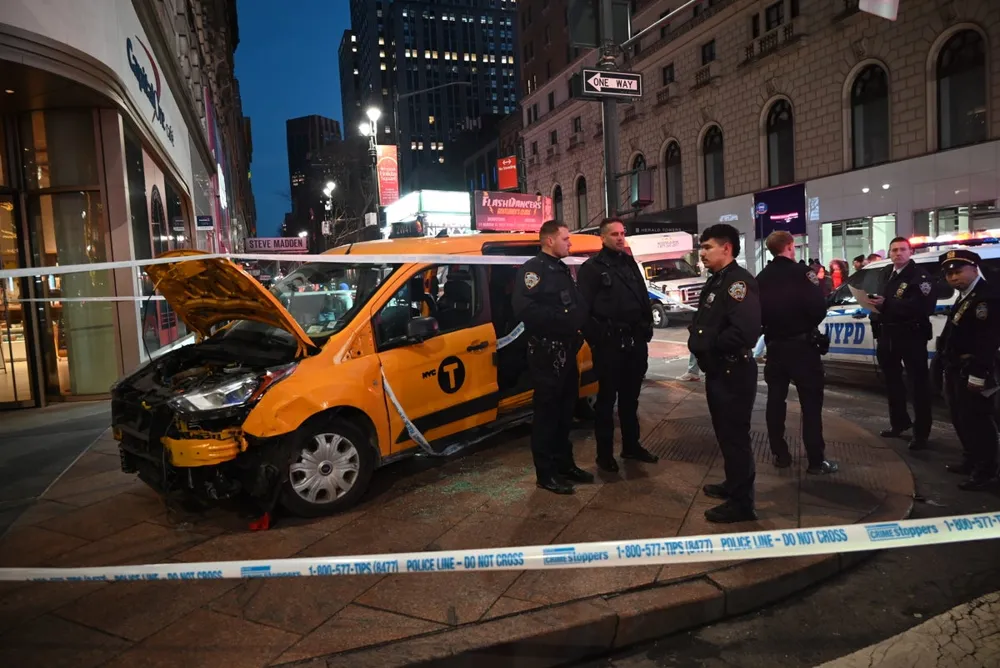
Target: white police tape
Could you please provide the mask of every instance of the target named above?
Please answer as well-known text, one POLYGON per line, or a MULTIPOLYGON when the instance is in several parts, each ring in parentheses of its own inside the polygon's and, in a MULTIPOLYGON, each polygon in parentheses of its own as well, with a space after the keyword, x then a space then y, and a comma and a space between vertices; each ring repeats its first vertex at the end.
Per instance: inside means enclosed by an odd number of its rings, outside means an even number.
POLYGON ((52 582, 235 579, 443 572, 470 572, 657 565, 820 555, 965 542, 1000 538, 1000 512, 982 514, 864 524, 675 537, 553 545, 329 557, 310 557, 269 560, 253 560, 73 568, 0 568, 0 581, 52 582))
POLYGON ((460 443, 454 444, 441 451, 434 450, 427 439, 423 435, 413 422, 409 418, 395 395, 387 378, 383 366, 381 370, 382 381, 384 390, 402 421, 407 432, 410 437, 426 454, 436 457, 448 457, 465 448, 466 444, 460 443))
POLYGON ((525 324, 521 322, 509 333, 497 340, 497 350, 502 349, 509 345, 525 332, 525 324))
MULTIPOLYGON (((0 279, 38 277, 121 269, 129 269, 164 264, 174 264, 200 260, 223 259, 234 261, 254 261, 296 263, 363 264, 383 265, 392 264, 489 265, 508 266, 519 265, 529 260, 531 256, 441 254, 380 254, 372 255, 350 254, 316 254, 197 254, 176 257, 68 265, 0 270, 0 279)), ((562 259, 568 265, 582 264, 587 258, 579 256, 570 256, 562 259)))

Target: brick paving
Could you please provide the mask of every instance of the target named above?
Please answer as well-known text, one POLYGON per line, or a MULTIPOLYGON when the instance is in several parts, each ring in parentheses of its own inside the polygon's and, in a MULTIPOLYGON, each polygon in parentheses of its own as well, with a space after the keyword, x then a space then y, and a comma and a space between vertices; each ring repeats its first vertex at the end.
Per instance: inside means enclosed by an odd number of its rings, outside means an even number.
MULTIPOLYGON (((626 464, 619 475, 604 475, 572 496, 556 496, 534 487, 527 428, 519 428, 445 462, 417 458, 377 472, 373 488, 355 510, 315 521, 284 519, 268 532, 247 532, 245 520, 220 510, 194 515, 170 509, 139 481, 120 472, 114 441, 99 440, 0 541, 0 566, 80 566, 369 554, 690 535, 902 519, 911 507, 914 481, 905 463, 887 445, 848 421, 827 415, 828 456, 841 462, 842 472, 827 478, 807 477, 799 440, 789 438, 797 454, 794 467, 779 471, 769 464, 761 394, 752 425, 758 472, 758 522, 724 526, 707 524, 702 512, 715 502, 699 493, 704 482, 722 480, 722 462, 709 425, 701 384, 650 382, 641 399, 644 443, 662 457, 658 465, 626 464)), ((518 665, 552 665, 744 612, 785 596, 858 562, 861 554, 779 560, 518 572, 444 573, 237 581, 42 584, 0 583, 0 666, 276 666, 390 666, 425 660, 489 662, 516 658, 518 665)), ((574 432, 578 462, 593 471, 594 444, 589 427, 574 432)), ((799 432, 797 407, 789 406, 789 435, 799 432)))

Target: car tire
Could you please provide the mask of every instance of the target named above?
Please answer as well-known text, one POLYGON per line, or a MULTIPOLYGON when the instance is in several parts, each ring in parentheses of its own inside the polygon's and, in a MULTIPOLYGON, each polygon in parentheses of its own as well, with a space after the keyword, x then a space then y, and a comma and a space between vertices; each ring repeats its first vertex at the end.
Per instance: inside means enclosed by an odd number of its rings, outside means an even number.
POLYGON ((666 328, 668 325, 668 319, 665 310, 662 305, 656 304, 652 304, 653 320, 653 324, 654 328, 666 328))
POLYGON ((345 510, 356 504, 367 489, 375 468, 376 458, 364 433, 354 423, 341 419, 304 426, 297 435, 289 457, 288 468, 279 497, 282 506, 294 515, 301 517, 319 517, 345 510))

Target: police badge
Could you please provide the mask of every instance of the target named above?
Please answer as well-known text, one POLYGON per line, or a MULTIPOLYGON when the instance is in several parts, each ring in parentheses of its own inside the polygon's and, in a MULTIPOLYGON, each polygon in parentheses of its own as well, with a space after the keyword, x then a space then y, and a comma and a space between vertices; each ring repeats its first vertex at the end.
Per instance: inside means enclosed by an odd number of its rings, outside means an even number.
POLYGON ((895 295, 896 299, 901 299, 903 296, 908 285, 908 284, 904 282, 899 287, 895 295))
POLYGON ((706 300, 706 304, 710 306, 713 302, 715 298, 716 294, 714 293, 710 293, 706 300))
POLYGON ((931 293, 932 287, 930 283, 925 281, 920 284, 920 290, 923 295, 927 296, 931 293))
POLYGON ((986 302, 982 302, 977 305, 975 313, 977 319, 982 320, 986 320, 988 316, 988 308, 986 302))
POLYGON ((741 302, 746 298, 747 287, 744 281, 737 281, 730 286, 728 290, 729 295, 736 301, 741 302))
POLYGON ((530 289, 534 288, 540 281, 540 277, 537 273, 529 271, 525 273, 524 278, 524 283, 527 288, 530 289))
POLYGON ((818 286, 819 284, 819 280, 817 275, 814 271, 810 270, 807 274, 808 279, 813 283, 818 286))

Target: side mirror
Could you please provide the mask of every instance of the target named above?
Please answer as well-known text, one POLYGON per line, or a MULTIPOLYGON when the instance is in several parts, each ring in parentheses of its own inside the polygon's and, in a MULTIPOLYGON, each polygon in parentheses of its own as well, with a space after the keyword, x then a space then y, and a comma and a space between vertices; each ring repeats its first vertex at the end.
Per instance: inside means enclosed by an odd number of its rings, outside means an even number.
POLYGON ((432 317, 422 317, 409 320, 407 324, 407 335, 411 340, 422 341, 436 336, 439 332, 439 325, 437 320, 432 317))

